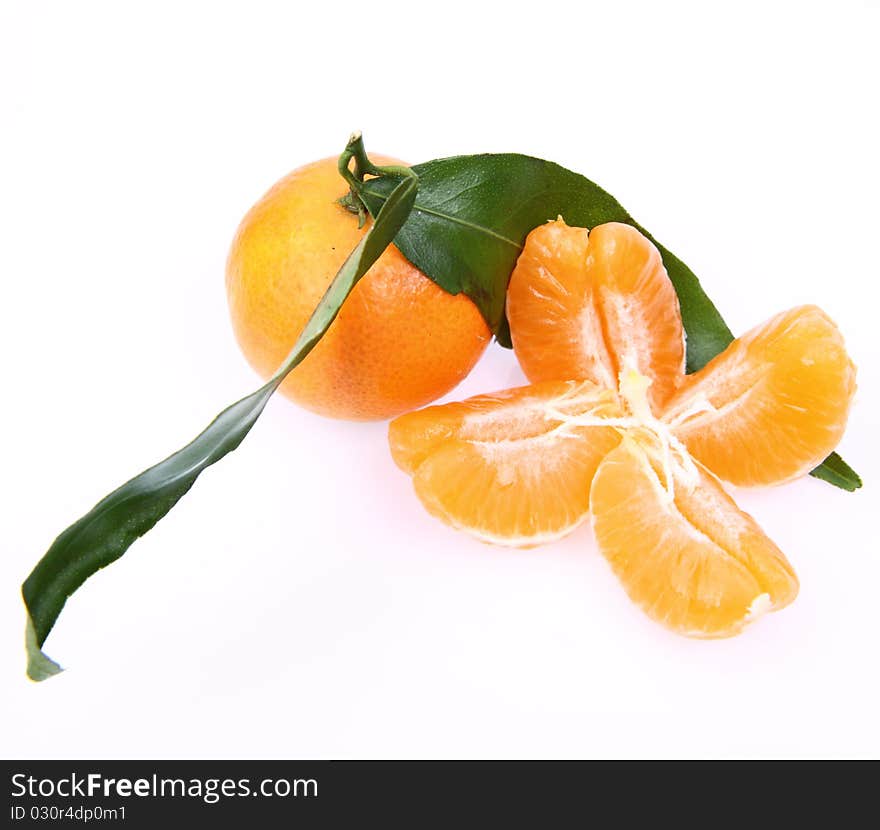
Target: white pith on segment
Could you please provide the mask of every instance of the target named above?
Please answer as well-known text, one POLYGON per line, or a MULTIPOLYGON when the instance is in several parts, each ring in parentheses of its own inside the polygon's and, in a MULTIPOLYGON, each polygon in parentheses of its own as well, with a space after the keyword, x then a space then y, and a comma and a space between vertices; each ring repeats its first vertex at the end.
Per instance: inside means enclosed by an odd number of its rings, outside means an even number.
POLYGON ((790 603, 797 594, 797 579, 783 555, 748 515, 739 510, 714 477, 698 465, 699 482, 681 491, 681 500, 669 501, 663 477, 641 443, 627 435, 620 446, 604 460, 594 479, 591 501, 601 501, 601 510, 592 512, 592 524, 599 546, 632 599, 651 617, 692 638, 733 636, 766 612, 779 609, 790 603), (626 491, 620 492, 622 475, 626 482, 626 491), (722 614, 726 624, 718 625, 719 619, 715 614, 722 614), (644 508, 653 501, 653 509, 644 508))
POLYGON ((652 379, 639 373, 631 363, 621 370, 618 385, 620 399, 626 406, 627 414, 616 417, 605 416, 592 412, 572 416, 560 411, 551 405, 547 406, 547 414, 560 422, 558 429, 582 426, 611 426, 641 445, 646 452, 659 459, 664 473, 665 501, 674 502, 676 479, 689 488, 699 483, 699 473, 684 444, 677 438, 669 425, 655 416, 649 402, 648 393, 652 379))
POLYGON ((433 445, 412 473, 417 493, 428 511, 482 541, 517 547, 533 546, 564 537, 587 518, 589 511, 589 482, 601 458, 616 445, 616 434, 606 420, 620 413, 620 403, 614 391, 600 389, 588 381, 564 383, 562 395, 555 392, 561 384, 548 384, 552 389, 517 398, 507 403, 500 392, 498 407, 491 407, 493 396, 483 396, 479 403, 463 402, 477 411, 467 412, 449 434, 433 445), (541 503, 550 495, 556 495, 554 509, 547 515, 541 503), (585 418, 583 425, 575 422, 576 416, 585 418), (505 524, 497 524, 506 515, 505 524))
MULTIPOLYGON (((561 538, 580 524, 587 517, 589 480, 584 483, 583 507, 566 525, 548 532, 509 536, 494 533, 487 527, 465 523, 432 488, 419 486, 420 481, 433 474, 430 459, 463 443, 469 445, 492 472, 492 488, 496 493, 518 483, 526 493, 551 486, 554 477, 572 461, 564 442, 575 441, 570 450, 576 452, 582 449, 592 429, 612 429, 619 435, 628 435, 656 459, 663 472, 665 500, 674 503, 675 487, 693 487, 700 480, 694 462, 669 427, 655 417, 648 401, 649 380, 629 366, 621 374, 618 393, 600 390, 589 381, 571 385, 563 394, 543 399, 538 396, 465 415, 455 435, 436 445, 416 472, 417 490, 430 511, 441 516, 452 525, 484 541, 511 546, 530 546, 561 538)), ((461 480, 458 490, 469 487, 468 480, 461 480)), ((484 475, 483 471, 470 471, 469 476, 484 475)), ((532 517, 530 523, 536 526, 541 523, 532 517)))
POLYGON ((781 313, 743 335, 699 372, 686 378, 661 417, 697 458, 711 459, 713 470, 735 485, 750 487, 776 485, 799 478, 814 468, 836 447, 842 437, 855 388, 855 369, 848 357, 841 334, 827 315, 815 306, 800 306, 781 313))
POLYGON ((588 381, 570 384, 569 390, 557 397, 545 400, 538 397, 465 416, 461 427, 460 438, 476 443, 501 443, 507 441, 521 441, 531 437, 543 437, 553 432, 553 427, 547 427, 548 422, 556 420, 563 422, 570 417, 564 410, 579 410, 586 407, 588 413, 597 415, 614 410, 618 400, 614 393, 601 390, 588 381), (502 433, 507 437, 496 441, 484 437, 491 426, 491 432, 502 433), (520 437, 516 434, 531 431, 533 435, 520 437))
POLYGON ((587 378, 604 388, 615 388, 623 366, 631 366, 654 381, 650 396, 659 413, 685 372, 685 334, 681 320, 678 297, 655 246, 632 226, 612 222, 591 229, 568 227, 561 218, 536 229, 530 235, 513 274, 507 303, 515 350, 526 375, 534 382, 565 378, 587 378))
MULTIPOLYGON (((695 559, 678 562, 679 577, 670 576, 670 584, 644 610, 662 622, 661 603, 676 590, 676 579, 684 580, 678 590, 696 589, 704 610, 716 605, 721 613, 730 600, 722 591, 722 579, 711 577, 714 570, 738 572, 739 600, 733 607, 742 612, 733 625, 721 631, 677 625, 688 618, 679 602, 671 625, 691 637, 725 636, 736 633, 763 613, 791 600, 786 596, 781 603, 772 598, 760 575, 760 566, 748 558, 759 528, 736 508, 720 487, 707 489, 706 477, 714 478, 689 455, 670 427, 655 416, 647 398, 651 380, 628 366, 619 377, 618 393, 600 393, 591 383, 573 384, 564 394, 544 399, 537 397, 491 410, 466 415, 454 441, 464 441, 478 452, 495 474, 495 487, 502 489, 518 483, 522 491, 534 487, 552 487, 554 466, 566 462, 565 455, 553 452, 569 439, 583 442, 585 429, 612 427, 641 459, 641 476, 649 483, 660 513, 634 511, 647 523, 640 531, 638 522, 623 525, 617 533, 635 540, 641 533, 658 533, 655 554, 646 554, 646 567, 655 555, 669 556, 687 540, 699 554, 695 559), (681 505, 691 504, 686 512, 681 505), (697 504, 699 517, 693 515, 697 504)), ((466 521, 430 496, 419 492, 430 512, 441 515, 450 525, 485 543, 524 548, 561 540, 590 516, 589 506, 561 526, 542 532, 508 535, 493 532, 490 523, 466 521)), ((765 551, 774 549, 768 539, 760 548, 765 551)), ((467 481, 462 481, 459 489, 467 490, 467 481)))
POLYGON ((609 342, 597 289, 589 285, 583 309, 573 321, 575 328, 573 338, 578 343, 584 375, 592 378, 600 385, 606 388, 613 388, 618 374, 613 350, 609 342))
POLYGON ((678 298, 656 248, 633 228, 621 225, 615 234, 607 234, 608 226, 601 226, 590 234, 584 266, 587 279, 583 310, 575 320, 580 328, 582 353, 585 362, 598 355, 604 365, 604 386, 613 387, 625 369, 631 369, 649 378, 654 385, 650 395, 654 406, 663 403, 685 372, 685 333, 682 325, 678 298), (635 250, 644 259, 637 274, 630 281, 618 268, 618 258, 626 259, 635 250), (670 365, 667 359, 675 355, 676 361, 670 365))

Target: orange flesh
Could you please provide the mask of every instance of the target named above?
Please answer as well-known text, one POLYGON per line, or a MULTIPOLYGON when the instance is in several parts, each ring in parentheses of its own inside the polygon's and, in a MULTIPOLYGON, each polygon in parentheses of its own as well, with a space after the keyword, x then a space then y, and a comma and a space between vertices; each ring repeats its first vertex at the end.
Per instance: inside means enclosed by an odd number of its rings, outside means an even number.
POLYGON ((643 448, 628 438, 600 464, 592 484, 591 505, 594 532, 600 549, 629 595, 651 618, 683 635, 702 637, 723 637, 735 634, 764 611, 781 609, 795 598, 798 588, 797 577, 781 552, 748 514, 741 511, 710 474, 698 466, 696 482, 676 477, 673 502, 669 498, 661 472, 643 448))
POLYGON ((740 486, 775 484, 803 475, 819 464, 840 442, 855 389, 855 367, 846 352, 842 336, 828 316, 816 306, 801 306, 780 314, 741 337, 702 370, 686 378, 663 417, 668 424, 708 405, 712 408, 685 418, 675 431, 693 455, 724 480, 740 486))
POLYGON ((739 510, 715 476, 740 485, 773 484, 807 473, 832 451, 843 433, 855 387, 855 371, 838 330, 821 309, 806 305, 778 315, 741 338, 694 376, 684 376, 684 342, 677 299, 653 246, 628 225, 601 225, 588 233, 558 220, 531 232, 511 280, 507 306, 514 346, 523 369, 535 385, 405 415, 391 424, 390 438, 395 461, 413 477, 417 494, 431 513, 485 541, 528 547, 566 534, 591 513, 598 546, 631 597, 652 618, 679 633, 699 637, 734 636, 763 613, 784 607, 795 599, 799 582, 782 553, 747 514, 739 510))
POLYGON ((649 397, 654 408, 659 410, 673 393, 684 371, 684 337, 677 296, 663 266, 658 250, 637 230, 626 224, 608 223, 590 230, 568 226, 560 218, 531 231, 509 282, 507 310, 515 352, 527 377, 534 382, 553 379, 588 379, 605 388, 616 388, 620 370, 633 369, 652 380, 649 397))
POLYGON ((616 429, 607 426, 567 425, 555 412, 571 417, 592 413, 589 417, 616 416, 620 410, 615 393, 604 391, 587 382, 553 382, 477 397, 460 403, 432 407, 397 418, 389 427, 392 455, 399 466, 413 476, 416 493, 430 513, 484 541, 524 548, 565 536, 586 518, 589 508, 589 487, 598 462, 620 441, 616 429))

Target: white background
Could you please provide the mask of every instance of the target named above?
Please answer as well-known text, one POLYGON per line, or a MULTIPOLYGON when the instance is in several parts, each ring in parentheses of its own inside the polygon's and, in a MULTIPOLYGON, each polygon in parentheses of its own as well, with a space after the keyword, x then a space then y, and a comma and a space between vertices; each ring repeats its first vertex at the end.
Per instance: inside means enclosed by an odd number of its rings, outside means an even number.
MULTIPOLYGON (((0 604, 0 752, 8 757, 287 757, 876 756, 880 750, 878 479, 878 290, 880 9, 870 2, 721 4, 329 3, 32 3, 4 1, 0 15, 0 166, 2 418, 0 604), (222 407, 258 384, 230 334, 223 281, 225 255, 239 218, 273 181, 301 163, 339 153, 351 129, 363 129, 368 147, 416 162, 456 153, 519 151, 555 160, 600 182, 693 267, 737 333, 792 305, 815 301, 840 324, 859 369, 860 388, 841 452, 864 474, 866 488, 853 496, 814 480, 736 496, 791 558, 803 584, 796 604, 731 641, 701 642, 678 638, 648 621, 628 602, 584 528, 566 540, 528 553, 483 546, 429 518, 387 452, 385 424, 333 423, 276 399, 240 450, 207 472, 169 518, 71 599, 46 647, 69 671, 39 686, 25 680, 19 584, 56 535, 110 489, 191 439, 222 407)), ((512 354, 494 346, 453 398, 509 386, 522 380, 512 354)))

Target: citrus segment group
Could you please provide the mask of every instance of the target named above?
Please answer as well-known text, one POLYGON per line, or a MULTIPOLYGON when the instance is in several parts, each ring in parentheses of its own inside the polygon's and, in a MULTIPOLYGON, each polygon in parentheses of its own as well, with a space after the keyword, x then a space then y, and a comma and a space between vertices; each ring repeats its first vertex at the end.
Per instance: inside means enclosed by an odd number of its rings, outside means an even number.
POLYGON ((807 473, 832 451, 842 436, 855 388, 855 370, 837 328, 821 309, 805 305, 780 314, 738 339, 695 375, 685 376, 684 339, 678 301, 655 246, 631 226, 613 223, 587 230, 567 226, 561 218, 532 230, 511 278, 506 307, 515 351, 525 372, 535 385, 405 415, 392 422, 390 436, 395 461, 412 476, 418 496, 431 513, 485 541, 527 547, 565 535, 591 513, 598 546, 631 598, 652 618, 680 634, 699 637, 731 637, 762 614, 793 602, 799 581, 781 551, 726 493, 718 478, 740 485, 772 484, 807 473))

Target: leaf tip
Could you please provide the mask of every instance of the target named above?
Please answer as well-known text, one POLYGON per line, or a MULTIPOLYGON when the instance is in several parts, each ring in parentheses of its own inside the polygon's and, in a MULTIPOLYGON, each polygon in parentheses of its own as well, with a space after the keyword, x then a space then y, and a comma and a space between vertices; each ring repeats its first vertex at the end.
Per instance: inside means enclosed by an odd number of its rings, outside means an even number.
POLYGON ((27 656, 27 664, 26 673, 29 679, 35 682, 40 682, 63 671, 62 667, 42 652, 39 645, 34 625, 31 617, 28 612, 26 621, 25 644, 27 656))
POLYGON ((842 458, 835 452, 828 456, 823 463, 811 471, 811 475, 848 492, 854 492, 863 486, 862 480, 858 473, 842 458))

